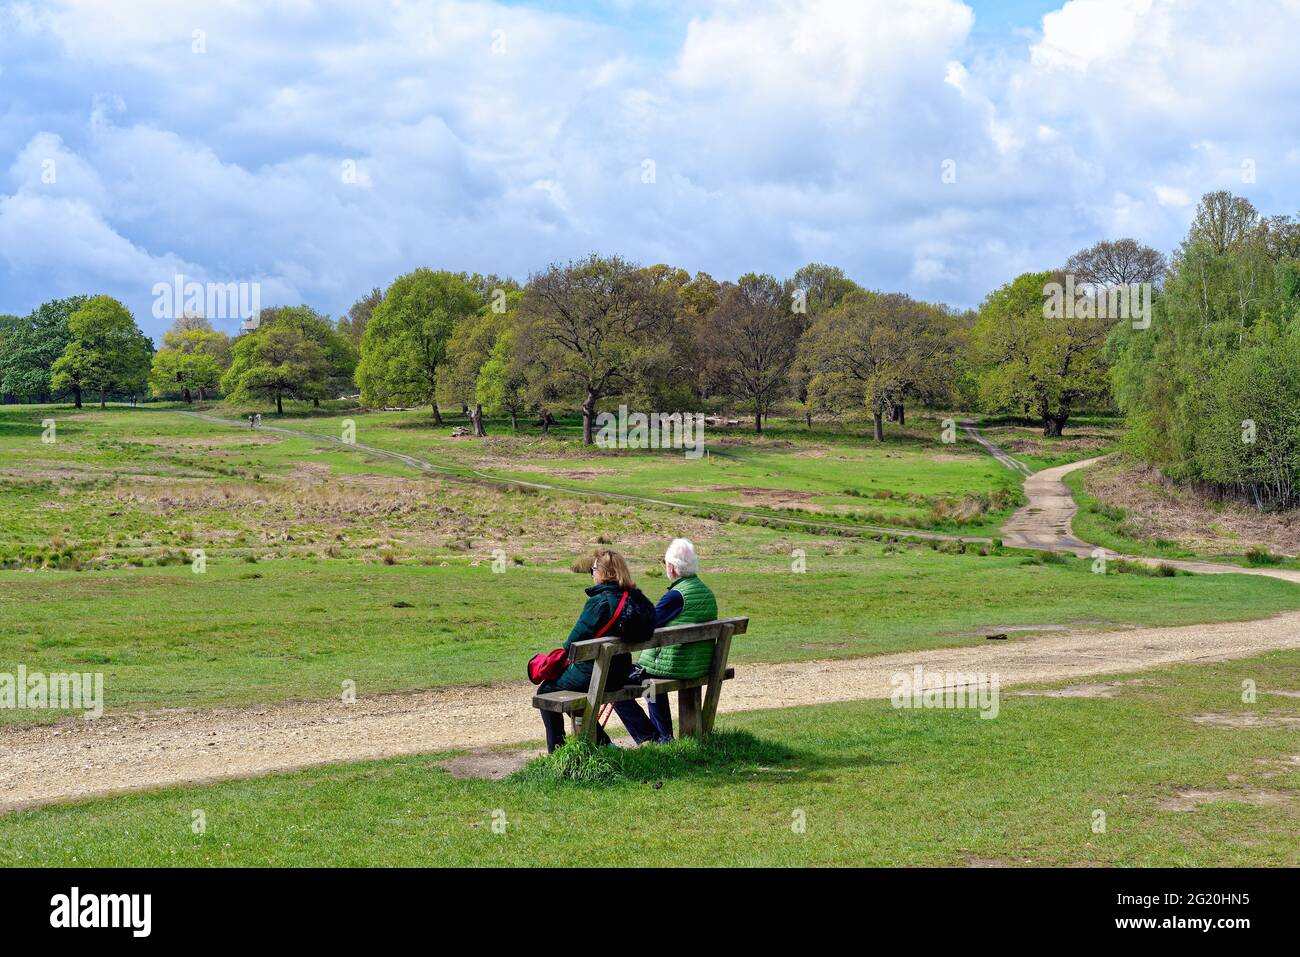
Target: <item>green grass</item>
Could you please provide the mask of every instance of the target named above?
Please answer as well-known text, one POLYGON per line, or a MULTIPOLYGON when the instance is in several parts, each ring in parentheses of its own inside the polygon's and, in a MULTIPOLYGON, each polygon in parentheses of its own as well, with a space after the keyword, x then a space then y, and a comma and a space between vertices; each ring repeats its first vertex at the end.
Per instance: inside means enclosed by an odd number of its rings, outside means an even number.
MULTIPOLYGON (((844 657, 981 643, 985 632, 1009 626, 1162 625, 1249 619, 1300 606, 1300 593, 1287 583, 1253 576, 1149 578, 1136 575, 1092 575, 1088 561, 1043 559, 948 544, 889 544, 687 516, 665 508, 583 502, 434 477, 329 444, 232 430, 156 409, 61 410, 58 444, 40 444, 40 421, 50 409, 0 409, 0 570, 0 633, 0 671, 103 670, 109 709, 256 704, 288 698, 333 698, 348 679, 365 693, 519 679, 527 656, 560 643, 580 608, 585 579, 567 571, 576 554, 608 542, 626 553, 651 598, 663 589, 659 560, 667 540, 683 534, 697 541, 724 613, 749 615, 754 625, 732 652, 740 662, 844 657), (207 572, 193 574, 189 559, 196 548, 206 553, 207 572), (794 549, 803 549, 807 573, 792 573, 794 549), (506 557, 505 574, 492 573, 493 556, 506 557)), ((393 413, 394 431, 413 443, 471 441, 435 438, 407 413, 393 413)), ((0 723, 55 719, 54 713, 0 711, 0 723)), ((291 419, 328 424, 332 409, 291 419)))
MULTIPOLYGON (((513 567, 501 575, 462 556, 444 566, 333 561, 215 562, 200 576, 187 565, 97 573, 0 572, 0 671, 103 671, 108 708, 232 705, 335 696, 346 679, 367 693, 522 678, 526 657, 562 642, 581 606, 585 580, 561 567, 513 567)), ((850 657, 914 649, 981 644, 984 633, 1011 625, 1181 624, 1256 618, 1298 606, 1300 594, 1291 584, 1261 577, 1093 575, 1083 559, 1027 566, 1020 555, 949 555, 922 546, 890 553, 872 544, 853 554, 809 554, 807 574, 792 574, 787 553, 719 557, 705 571, 725 614, 748 615, 754 625, 732 650, 738 662, 850 657)), ((52 719, 55 713, 0 711, 0 722, 52 719)), ((657 598, 663 582, 641 575, 648 594, 657 598)), ((642 571, 655 560, 647 550, 635 564, 642 571)))
MULTIPOLYGON (((286 417, 276 425, 331 435, 339 434, 346 417, 355 420, 359 442, 420 457, 469 472, 545 483, 581 492, 604 492, 660 499, 708 509, 746 509, 768 514, 986 535, 991 534, 1020 500, 1018 478, 986 455, 972 442, 943 445, 938 415, 920 414, 905 428, 893 427, 885 444, 874 443, 857 426, 819 424, 812 429, 786 420, 773 420, 761 438, 744 428, 706 430, 707 456, 693 460, 674 450, 622 450, 583 447, 577 419, 566 419, 547 437, 531 427, 512 434, 506 420, 490 420, 487 440, 452 439, 451 428, 463 420, 450 418, 438 428, 425 411, 286 417)), ((237 414, 243 410, 216 409, 215 414, 237 414)))
POLYGON ((538 764, 506 781, 454 780, 433 755, 316 769, 255 780, 165 790, 0 816, 0 865, 106 866, 349 865, 363 866, 956 865, 988 860, 1016 865, 1293 866, 1300 864, 1300 771, 1294 762, 1296 731, 1263 726, 1226 728, 1197 725, 1190 717, 1206 713, 1300 716, 1300 701, 1266 692, 1300 688, 1300 652, 1288 651, 1253 659, 1148 672, 1109 698, 1019 697, 1004 689, 998 718, 984 721, 973 710, 895 710, 884 700, 723 716, 724 733, 705 746, 692 741, 607 755, 608 769, 593 781, 571 781, 538 764), (1188 788, 1227 792, 1224 798, 1185 812, 1160 806, 1188 788), (1256 704, 1242 704, 1242 683, 1249 678, 1261 690, 1256 704), (206 832, 193 834, 194 811, 204 813, 206 832), (1093 832, 1096 811, 1105 812, 1105 833, 1093 832))

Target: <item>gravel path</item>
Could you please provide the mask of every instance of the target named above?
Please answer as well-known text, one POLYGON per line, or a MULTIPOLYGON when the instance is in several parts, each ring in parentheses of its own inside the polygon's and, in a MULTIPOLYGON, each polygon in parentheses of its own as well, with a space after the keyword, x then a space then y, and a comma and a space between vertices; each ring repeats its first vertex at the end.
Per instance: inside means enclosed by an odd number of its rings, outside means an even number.
MULTIPOLYGON (((74 718, 56 724, 0 730, 0 811, 126 791, 262 775, 316 765, 458 749, 480 748, 532 741, 540 737, 541 724, 530 704, 531 685, 516 683, 361 697, 353 706, 337 701, 290 702, 255 708, 112 713, 93 723, 74 718)), ((1024 640, 860 658, 741 666, 721 699, 722 712, 889 697, 891 676, 919 665, 932 672, 976 671, 999 674, 1002 686, 1141 670, 1176 663, 1244 658, 1272 650, 1300 647, 1300 610, 1260 621, 1176 627, 1062 632, 1024 640)), ((1094 459, 1037 473, 1025 482, 1029 501, 1004 527, 1005 543, 1087 554, 1093 549, 1073 537, 1069 524, 1075 508, 1060 477, 1094 459)), ((1192 562, 1170 562, 1194 572, 1259 574, 1300 583, 1300 572, 1192 562)), ((416 468, 428 465, 402 455, 416 468)))

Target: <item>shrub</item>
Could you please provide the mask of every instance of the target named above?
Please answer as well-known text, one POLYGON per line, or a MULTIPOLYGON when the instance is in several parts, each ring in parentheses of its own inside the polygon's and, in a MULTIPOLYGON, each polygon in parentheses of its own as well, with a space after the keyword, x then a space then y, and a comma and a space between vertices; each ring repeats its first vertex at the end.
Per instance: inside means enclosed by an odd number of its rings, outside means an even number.
POLYGON ((1245 554, 1247 564, 1253 566, 1271 566, 1280 564, 1284 561, 1284 557, 1271 553, 1267 547, 1261 546, 1251 546, 1245 554))

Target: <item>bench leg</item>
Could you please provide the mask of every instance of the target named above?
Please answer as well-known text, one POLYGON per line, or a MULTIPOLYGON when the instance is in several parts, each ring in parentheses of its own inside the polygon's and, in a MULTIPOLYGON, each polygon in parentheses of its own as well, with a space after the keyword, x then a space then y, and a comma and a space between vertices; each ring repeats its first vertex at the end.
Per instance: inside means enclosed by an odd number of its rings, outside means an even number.
POLYGON ((589 685, 587 705, 578 735, 594 742, 598 739, 599 716, 600 706, 607 682, 613 650, 607 645, 602 647, 593 663, 592 677, 589 685))
POLYGON ((726 626, 716 641, 707 687, 701 714, 701 735, 706 736, 712 733, 728 660, 731 641, 734 630, 733 626, 726 626))
POLYGON ((692 735, 697 737, 701 737, 701 691, 700 687, 695 687, 678 691, 679 715, 679 730, 680 736, 692 735))

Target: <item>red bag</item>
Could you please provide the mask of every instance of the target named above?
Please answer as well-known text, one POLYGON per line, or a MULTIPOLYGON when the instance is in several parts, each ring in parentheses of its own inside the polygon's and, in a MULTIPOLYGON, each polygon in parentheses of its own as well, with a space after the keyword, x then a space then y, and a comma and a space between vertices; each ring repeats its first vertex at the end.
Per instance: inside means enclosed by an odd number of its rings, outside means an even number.
POLYGON ((532 657, 528 664, 528 676, 531 683, 537 685, 547 680, 553 680, 561 674, 568 664, 567 653, 564 648, 558 648, 548 653, 540 653, 532 657))
MULTIPOLYGON (((530 659, 527 670, 530 682, 536 685, 545 681, 557 679, 563 672, 570 662, 565 649, 561 647, 547 653, 539 653, 530 659)), ((594 638, 601 638, 621 614, 628 597, 628 592, 625 591, 612 617, 596 634, 594 638)))

